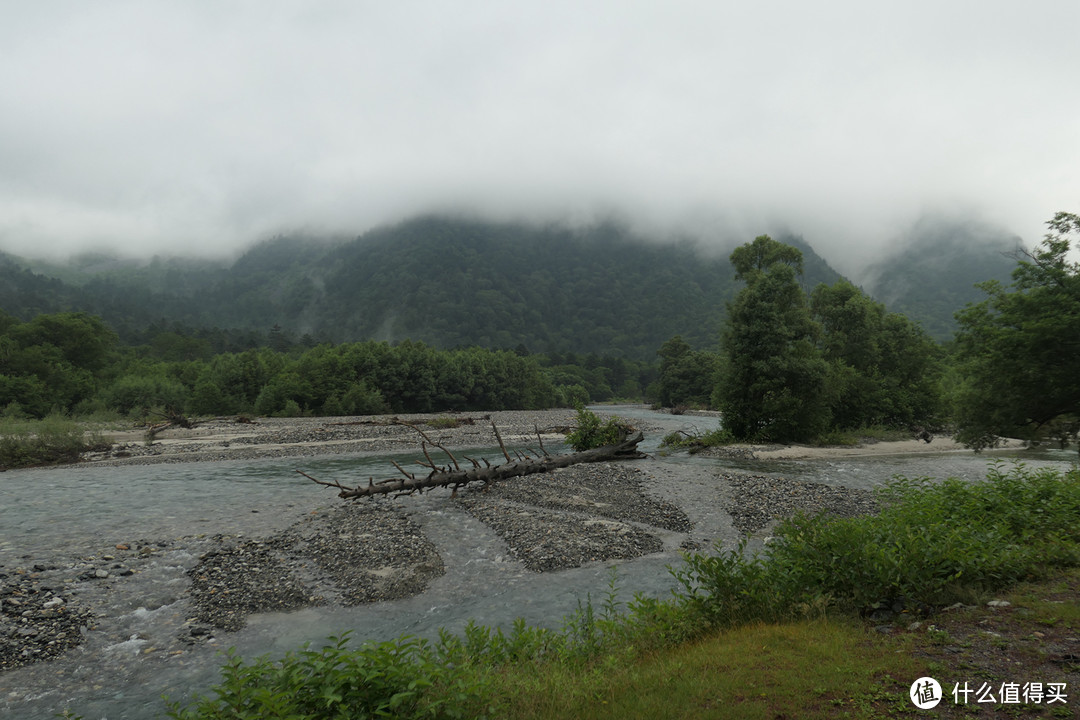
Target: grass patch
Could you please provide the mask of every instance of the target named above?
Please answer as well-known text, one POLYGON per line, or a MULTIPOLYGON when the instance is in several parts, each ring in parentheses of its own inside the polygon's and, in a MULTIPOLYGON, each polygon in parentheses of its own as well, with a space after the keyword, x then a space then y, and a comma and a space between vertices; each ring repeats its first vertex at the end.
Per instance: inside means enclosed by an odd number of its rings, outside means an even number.
POLYGON ((1076 718, 1076 688, 1080 686, 1080 663, 1075 660, 1075 639, 1080 623, 1080 570, 1072 568, 1056 572, 1043 580, 1024 582, 1005 592, 995 594, 995 599, 1008 601, 1008 605, 994 607, 985 603, 935 613, 926 626, 908 637, 914 641, 911 654, 929 664, 931 676, 940 681, 946 700, 934 710, 938 717, 953 718, 987 717, 1076 718), (952 694, 954 687, 965 682, 973 689, 988 683, 997 699, 1002 683, 1064 683, 1068 703, 966 703, 956 703, 952 694))
POLYGON ((902 612, 917 614, 956 602, 965 602, 1056 568, 1080 565, 1080 471, 1029 470, 1020 464, 1007 472, 997 463, 982 483, 968 483, 952 479, 939 483, 926 479, 896 479, 879 494, 880 514, 853 518, 799 515, 780 524, 774 534, 777 540, 759 555, 749 555, 741 548, 688 556, 685 566, 675 572, 683 587, 677 596, 710 624, 730 625, 753 621, 784 621, 819 606, 881 617, 902 612))
POLYGON ((735 442, 729 431, 722 427, 705 433, 694 435, 681 431, 676 431, 665 436, 662 440, 660 447, 671 449, 686 449, 693 453, 712 447, 734 444, 735 442))
POLYGON ((0 470, 17 468, 75 462, 79 459, 80 454, 90 450, 109 447, 110 443, 97 431, 87 434, 81 425, 60 415, 51 415, 41 420, 3 419, 0 423, 0 470))
POLYGON ((869 633, 859 622, 810 620, 776 625, 754 624, 710 635, 684 645, 656 652, 629 664, 598 662, 583 672, 560 666, 540 668, 511 668, 497 679, 493 689, 505 700, 498 706, 498 716, 534 720, 545 718, 732 718, 744 719, 869 717, 868 710, 896 699, 906 700, 906 687, 926 669, 926 663, 896 650, 897 641, 869 633))

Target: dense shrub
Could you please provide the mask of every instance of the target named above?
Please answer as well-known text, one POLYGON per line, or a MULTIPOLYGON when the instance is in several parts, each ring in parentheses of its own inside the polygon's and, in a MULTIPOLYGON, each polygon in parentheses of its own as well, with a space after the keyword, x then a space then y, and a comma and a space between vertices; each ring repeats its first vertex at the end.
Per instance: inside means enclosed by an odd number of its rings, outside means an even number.
POLYGON ((577 422, 575 430, 567 435, 567 442, 576 452, 617 443, 626 437, 633 428, 616 416, 610 417, 604 422, 594 413, 580 405, 577 409, 577 422))
POLYGON ((884 607, 918 610, 960 601, 1010 585, 1049 566, 1066 566, 1080 564, 1080 471, 1030 470, 1019 464, 1006 473, 996 464, 982 483, 967 483, 953 479, 938 483, 923 479, 894 481, 879 494, 884 507, 878 515, 846 519, 800 515, 782 523, 762 554, 747 555, 743 548, 688 556, 684 567, 673 572, 680 582, 679 600, 712 624, 728 625, 757 620, 777 620, 805 613, 808 608, 834 607, 847 611, 869 612, 884 607))
POLYGON ((185 708, 173 703, 168 716, 177 720, 208 720, 212 718, 263 720, 293 720, 343 718, 359 720, 366 718, 429 718, 433 719, 475 717, 482 708, 483 687, 477 675, 468 675, 463 667, 438 662, 435 653, 426 641, 410 637, 349 649, 347 637, 331 638, 331 644, 317 651, 306 648, 278 660, 262 657, 247 664, 231 653, 223 671, 224 681, 215 688, 214 697, 202 697, 185 708))
POLYGON ((40 421, 23 421, 8 419, 0 423, 0 470, 15 468, 77 461, 81 453, 105 443, 100 437, 94 436, 87 438, 79 425, 58 415, 51 415, 40 421))

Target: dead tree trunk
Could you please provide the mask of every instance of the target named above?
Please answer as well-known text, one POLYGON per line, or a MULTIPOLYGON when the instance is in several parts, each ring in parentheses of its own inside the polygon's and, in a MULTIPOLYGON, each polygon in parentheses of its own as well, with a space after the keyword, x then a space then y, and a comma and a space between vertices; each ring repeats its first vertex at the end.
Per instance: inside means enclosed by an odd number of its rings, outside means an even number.
POLYGON ((165 418, 164 422, 151 425, 147 430, 145 435, 147 444, 152 444, 156 439, 157 434, 172 427, 180 427, 186 429, 194 428, 198 423, 198 421, 192 421, 174 408, 170 407, 163 413, 154 413, 165 418))
POLYGON ((532 456, 516 451, 517 459, 512 458, 505 447, 496 427, 491 423, 507 463, 492 466, 487 460, 478 461, 462 455, 472 466, 463 470, 454 455, 443 446, 430 440, 423 432, 416 428, 425 439, 421 444, 427 462, 417 462, 431 471, 425 476, 420 477, 393 463, 403 477, 376 481, 370 478, 366 486, 349 487, 336 482, 324 482, 297 470, 302 475, 319 484, 338 488, 342 499, 355 499, 387 494, 406 495, 438 487, 451 487, 456 494, 458 488, 473 482, 480 482, 486 485, 495 481, 537 473, 542 473, 580 463, 643 458, 648 456, 636 449, 643 436, 640 432, 617 443, 574 453, 559 455, 550 455, 540 442, 542 453, 532 456), (444 467, 436 466, 427 451, 428 444, 443 451, 452 463, 444 467))

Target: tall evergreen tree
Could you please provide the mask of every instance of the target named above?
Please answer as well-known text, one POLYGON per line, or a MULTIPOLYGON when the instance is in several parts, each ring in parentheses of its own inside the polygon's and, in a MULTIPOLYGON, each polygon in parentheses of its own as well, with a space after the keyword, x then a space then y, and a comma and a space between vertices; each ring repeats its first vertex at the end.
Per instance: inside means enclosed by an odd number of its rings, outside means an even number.
POLYGON ((826 429, 830 415, 825 389, 829 369, 816 344, 821 328, 811 317, 805 293, 799 282, 802 269, 802 255, 799 250, 763 235, 735 250, 730 257, 737 275, 747 285, 728 307, 728 317, 723 336, 723 366, 714 399, 723 414, 724 425, 737 440, 784 442, 813 439, 826 429))

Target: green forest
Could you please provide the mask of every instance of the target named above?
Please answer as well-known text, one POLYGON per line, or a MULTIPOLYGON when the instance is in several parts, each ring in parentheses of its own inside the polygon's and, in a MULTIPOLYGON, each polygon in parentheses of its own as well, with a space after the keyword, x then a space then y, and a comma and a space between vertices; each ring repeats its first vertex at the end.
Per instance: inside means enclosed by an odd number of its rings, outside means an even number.
POLYGON ((546 355, 474 347, 442 351, 418 342, 367 342, 255 349, 211 354, 204 339, 167 331, 154 336, 148 345, 121 345, 115 332, 99 318, 85 313, 61 313, 20 322, 9 315, 0 315, 0 352, 5 368, 0 377, 0 405, 5 416, 39 418, 55 413, 85 417, 119 416, 141 418, 166 409, 194 415, 254 414, 267 416, 342 415, 460 410, 538 409, 622 397, 641 399, 643 385, 652 382, 656 372, 651 365, 606 356, 546 355))

